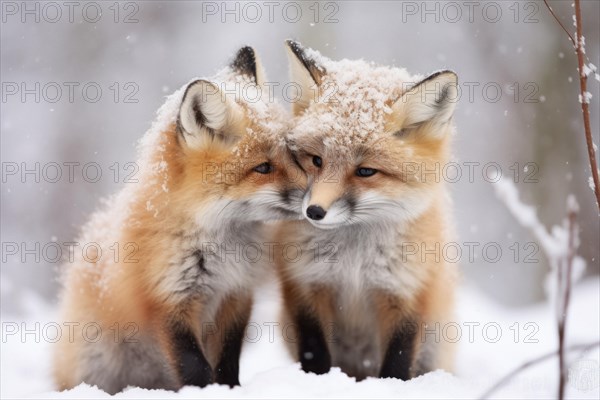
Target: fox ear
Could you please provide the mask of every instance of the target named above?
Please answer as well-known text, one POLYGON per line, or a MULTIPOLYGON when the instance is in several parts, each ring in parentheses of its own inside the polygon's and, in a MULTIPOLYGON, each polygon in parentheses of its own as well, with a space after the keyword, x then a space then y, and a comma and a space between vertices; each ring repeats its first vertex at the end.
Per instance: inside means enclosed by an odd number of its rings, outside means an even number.
POLYGON ((198 80, 189 84, 184 94, 178 117, 178 126, 187 146, 198 148, 213 142, 218 141, 224 144, 234 144, 239 138, 242 131, 239 127, 243 114, 239 105, 232 100, 226 97, 216 84, 205 80, 198 80))
POLYGON ((249 46, 246 46, 239 49, 230 65, 231 68, 241 75, 245 75, 252 79, 257 85, 262 86, 265 81, 265 74, 259 59, 253 48, 249 46))
POLYGON ((453 71, 446 70, 437 72, 429 76, 418 83, 411 88, 396 101, 392 107, 395 113, 403 116, 402 129, 411 129, 416 128, 425 123, 440 125, 449 121, 453 115, 458 98, 458 91, 457 87, 458 81, 457 75, 453 71))
POLYGON ((290 65, 290 73, 292 81, 300 85, 301 92, 300 97, 293 105, 294 114, 297 115, 306 109, 312 100, 317 96, 318 88, 321 84, 322 78, 326 72, 323 66, 318 65, 316 60, 310 57, 305 49, 301 46, 299 42, 292 40, 285 40, 288 58, 290 65))

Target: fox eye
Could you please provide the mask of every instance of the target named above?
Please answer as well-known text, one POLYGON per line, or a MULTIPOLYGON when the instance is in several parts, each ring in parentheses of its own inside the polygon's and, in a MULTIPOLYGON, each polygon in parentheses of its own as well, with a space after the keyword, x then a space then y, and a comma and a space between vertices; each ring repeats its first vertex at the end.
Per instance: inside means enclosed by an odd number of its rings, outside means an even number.
POLYGON ((368 177, 372 176, 378 172, 376 169, 371 168, 367 168, 361 167, 356 170, 356 175, 360 177, 368 177))
POLYGON ((270 163, 266 162, 263 163, 253 168, 253 172, 254 171, 261 174, 268 174, 272 172, 273 172, 273 167, 270 163))
POLYGON ((322 161, 321 157, 317 156, 313 156, 312 161, 314 166, 318 167, 316 168, 321 168, 322 166, 322 161))

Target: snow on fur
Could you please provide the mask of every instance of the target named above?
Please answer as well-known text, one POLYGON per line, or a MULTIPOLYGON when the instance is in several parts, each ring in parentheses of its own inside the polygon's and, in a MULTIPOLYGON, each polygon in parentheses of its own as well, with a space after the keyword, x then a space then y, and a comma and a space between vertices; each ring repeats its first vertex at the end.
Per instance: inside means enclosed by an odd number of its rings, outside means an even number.
MULTIPOLYGON (((117 193, 101 200, 101 205, 84 226, 78 242, 83 243, 97 243, 102 250, 109 249, 112 244, 120 240, 119 233, 125 227, 133 227, 141 223, 135 218, 134 208, 141 204, 157 218, 161 215, 161 210, 168 205, 170 185, 169 178, 169 165, 166 154, 173 136, 165 133, 175 126, 183 96, 188 85, 199 78, 195 78, 167 97, 165 102, 158 110, 151 126, 138 142, 137 150, 138 156, 136 164, 138 168, 137 183, 129 183, 117 193)), ((246 111, 246 115, 253 123, 254 129, 249 128, 246 134, 258 138, 262 135, 278 135, 282 141, 287 128, 282 121, 287 120, 281 116, 286 112, 277 102, 269 102, 264 90, 257 86, 251 78, 240 74, 226 66, 212 78, 203 78, 216 84, 223 93, 234 98, 246 111)), ((233 160, 249 149, 234 146, 231 150, 233 160)), ((102 287, 102 276, 98 268, 93 268, 93 264, 88 264, 89 273, 98 274, 98 284, 102 287)), ((111 262, 109 257, 105 257, 105 262, 111 262)), ((88 254, 89 258, 94 259, 94 255, 88 254)))
POLYGON ((353 143, 373 143, 382 137, 384 131, 385 117, 392 111, 390 106, 407 90, 423 78, 419 75, 412 76, 404 69, 377 65, 363 60, 347 60, 333 61, 323 56, 317 50, 305 49, 307 57, 326 70, 322 80, 320 97, 310 105, 299 120, 299 124, 292 135, 314 135, 320 132, 328 132, 326 146, 334 146, 341 151, 348 150, 353 143))

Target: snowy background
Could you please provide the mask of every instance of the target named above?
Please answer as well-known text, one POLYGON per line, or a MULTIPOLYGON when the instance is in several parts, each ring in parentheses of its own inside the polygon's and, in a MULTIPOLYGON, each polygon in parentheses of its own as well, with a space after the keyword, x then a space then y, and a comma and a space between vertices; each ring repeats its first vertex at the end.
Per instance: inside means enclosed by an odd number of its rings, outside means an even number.
MULTIPOLYGON (((579 254, 587 261, 586 275, 576 288, 569 321, 570 343, 598 341, 600 229, 597 210, 587 182, 590 172, 583 137, 576 62, 570 42, 540 1, 444 2, 377 1, 262 3, 180 1, 102 2, 97 3, 6 2, 1 3, 1 149, 2 171, 1 210, 1 397, 106 397, 94 388, 79 387, 71 393, 54 393, 48 370, 53 332, 47 329, 56 319, 58 248, 66 249, 101 198, 125 186, 135 160, 135 143, 148 128, 164 97, 195 76, 211 76, 241 45, 253 45, 261 57, 270 81, 282 83, 274 93, 282 100, 282 85, 288 81, 283 39, 295 38, 333 59, 358 58, 407 68, 410 73, 426 73, 445 67, 458 72, 462 93, 456 117, 455 157, 463 176, 450 186, 454 200, 459 244, 463 250, 458 324, 461 328, 456 375, 438 372, 407 382, 369 379, 358 384, 338 371, 320 377, 304 374, 287 356, 277 332, 271 339, 264 323, 276 321, 278 298, 272 284, 263 289, 252 320, 262 328, 258 339, 250 333, 242 355, 241 388, 183 389, 180 397, 476 397, 504 373, 528 359, 556 349, 554 316, 543 287, 549 264, 531 236, 522 229, 496 196, 491 182, 499 173, 515 182, 523 201, 536 206, 539 218, 547 226, 562 224, 567 194, 575 194, 581 206, 579 254), (495 343, 495 325, 484 332, 483 326, 492 323, 500 327, 500 338, 495 343), (469 257, 466 243, 476 243, 474 257, 469 257), (56 164, 63 175, 55 180, 56 164), (469 325, 475 330, 469 339, 469 325)), ((556 362, 550 361, 520 376, 497 396, 552 398, 556 387, 556 362)), ((598 399, 598 349, 582 355, 574 354, 568 396, 598 399)), ((600 1, 582 1, 588 62, 600 66, 600 1)), ((598 81, 591 78, 588 90, 592 93, 591 122, 598 143, 600 91, 598 81)), ((552 1, 557 14, 571 31, 573 9, 570 1, 552 1)), ((123 397, 164 397, 168 394, 129 390, 123 397)))

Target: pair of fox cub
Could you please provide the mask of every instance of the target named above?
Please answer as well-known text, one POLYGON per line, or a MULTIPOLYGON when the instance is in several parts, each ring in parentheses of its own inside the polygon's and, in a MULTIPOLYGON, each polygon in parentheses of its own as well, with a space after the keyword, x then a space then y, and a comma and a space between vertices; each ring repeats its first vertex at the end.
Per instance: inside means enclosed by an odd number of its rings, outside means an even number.
POLYGON ((452 264, 424 259, 421 251, 406 251, 405 242, 429 249, 450 239, 449 198, 442 183, 422 178, 414 164, 433 171, 435 163, 447 162, 453 129, 452 119, 457 93, 457 77, 452 71, 441 71, 427 77, 412 77, 403 69, 376 66, 361 60, 332 61, 294 41, 286 41, 293 81, 299 90, 291 118, 273 99, 266 99, 265 76, 253 48, 241 48, 230 65, 210 80, 195 80, 171 96, 159 111, 157 120, 141 142, 139 184, 130 184, 109 200, 84 229, 81 241, 98 243, 100 249, 132 246, 135 251, 86 254, 66 270, 62 312, 73 331, 59 342, 55 356, 55 380, 63 390, 85 381, 113 394, 129 386, 175 390, 185 385, 204 386, 211 383, 238 385, 239 359, 255 287, 275 265, 283 296, 283 324, 293 328, 289 344, 304 371, 321 374, 336 366, 359 380, 369 376, 407 379, 437 368, 451 369, 452 347, 431 330, 451 320, 455 271, 452 264), (250 246, 271 246, 270 258, 239 255, 250 246))

